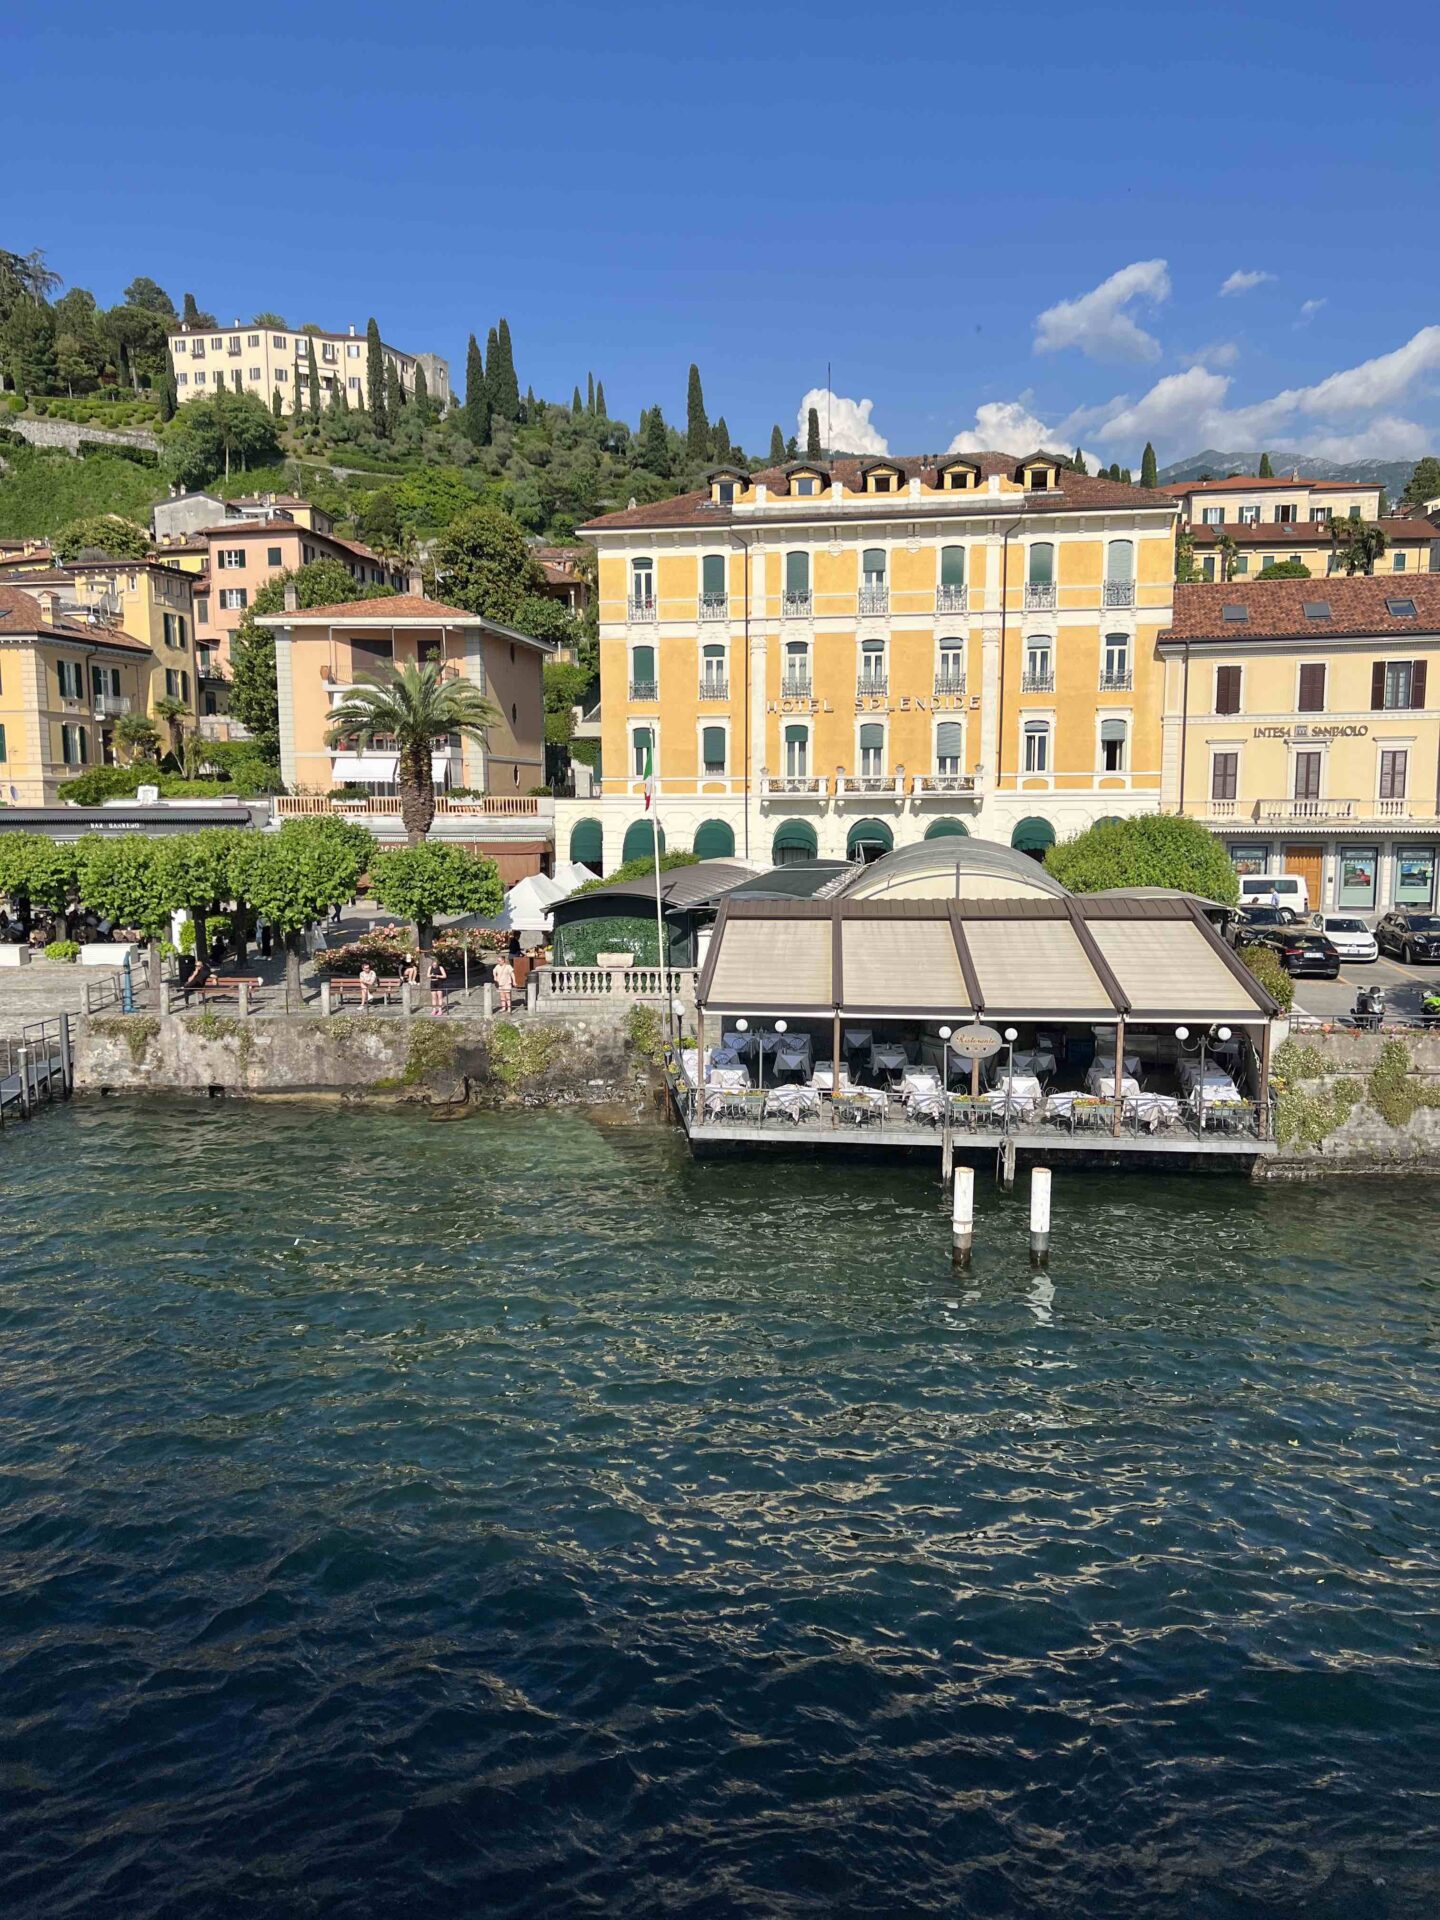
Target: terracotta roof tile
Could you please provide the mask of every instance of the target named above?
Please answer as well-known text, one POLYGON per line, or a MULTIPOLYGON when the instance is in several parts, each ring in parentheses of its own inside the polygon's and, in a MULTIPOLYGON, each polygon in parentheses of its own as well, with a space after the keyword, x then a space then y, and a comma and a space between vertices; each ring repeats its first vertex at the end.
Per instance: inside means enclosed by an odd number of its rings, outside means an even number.
POLYGON ((1288 475, 1265 478, 1254 476, 1236 475, 1214 480, 1168 483, 1161 490, 1176 499, 1194 492, 1250 491, 1299 487, 1322 491, 1349 491, 1378 486, 1378 482, 1354 481, 1328 481, 1288 475))
POLYGON ((1326 579, 1177 584, 1172 622, 1159 641, 1208 640, 1237 646, 1248 640, 1301 637, 1312 643, 1329 636, 1413 636, 1440 633, 1440 575, 1387 576, 1334 576, 1326 579), (1415 617, 1390 614, 1386 602, 1413 602, 1415 617), (1309 618, 1304 611, 1305 603, 1329 605, 1329 618, 1309 618), (1247 618, 1226 620, 1225 607, 1244 606, 1247 618))
POLYGON ((45 621, 38 598, 14 586, 0 585, 0 638, 15 634, 34 634, 150 655, 150 648, 142 642, 116 629, 80 622, 58 612, 54 622, 45 621))
MULTIPOLYGON (((390 595, 371 601, 360 600, 298 610, 288 616, 289 623, 322 623, 341 624, 367 619, 381 618, 387 621, 439 624, 478 623, 478 616, 440 602, 414 595, 390 595)), ((287 625, 287 615, 281 612, 257 617, 262 624, 287 625)))
MULTIPOLYGON (((1216 545, 1227 534, 1238 546, 1257 545, 1280 546, 1289 544, 1330 546, 1330 525, 1344 522, 1264 522, 1254 525, 1227 524, 1219 526, 1196 524, 1189 529, 1196 546, 1216 545)), ((1423 518, 1386 517, 1375 521, 1391 541, 1430 541, 1437 538, 1437 527, 1423 518)))
MULTIPOLYGON (((582 532, 645 528, 724 526, 750 524, 755 516, 713 503, 708 491, 696 491, 644 506, 622 509, 590 520, 581 527, 582 532)), ((1175 503, 1167 491, 1144 489, 1098 476, 1081 476, 1062 468, 1056 492, 1037 498, 1037 510, 1068 510, 1112 506, 1172 508, 1175 503)), ((916 477, 932 487, 946 457, 886 457, 881 464, 898 469, 907 481, 916 477)), ((847 489, 854 488, 873 459, 848 456, 814 462, 811 467, 841 481, 847 489)), ((962 456, 979 470, 983 481, 994 475, 1013 476, 1022 458, 1001 451, 962 456)), ((804 463, 787 463, 786 467, 767 468, 751 475, 752 486, 766 485, 775 500, 790 500, 788 473, 804 463)), ((956 494, 956 500, 976 504, 992 499, 985 493, 956 494)), ((992 503, 992 509, 1002 511, 1019 503, 1016 495, 992 503)), ((856 493, 856 498, 903 501, 904 493, 876 496, 856 493)), ((813 503, 821 511, 828 505, 828 495, 819 495, 813 503)))

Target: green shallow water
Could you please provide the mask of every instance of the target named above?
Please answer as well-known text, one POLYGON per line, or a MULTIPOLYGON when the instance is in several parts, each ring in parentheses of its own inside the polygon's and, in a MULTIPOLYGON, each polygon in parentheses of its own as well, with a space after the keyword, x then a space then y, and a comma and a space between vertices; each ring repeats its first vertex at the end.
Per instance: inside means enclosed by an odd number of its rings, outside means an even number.
POLYGON ((693 1165, 674 1136, 610 1133, 555 1115, 438 1124, 408 1114, 111 1103, 52 1112, 0 1140, 0 1910, 29 1916, 961 1914, 1035 1916, 1432 1916, 1440 1907, 1440 1582, 1435 1351, 1440 1202, 1427 1182, 1254 1190, 1235 1182, 1055 1176, 1056 1249, 1048 1278, 1028 1271, 1023 1203, 981 1185, 975 1269, 955 1277, 934 1174, 797 1163, 693 1165))

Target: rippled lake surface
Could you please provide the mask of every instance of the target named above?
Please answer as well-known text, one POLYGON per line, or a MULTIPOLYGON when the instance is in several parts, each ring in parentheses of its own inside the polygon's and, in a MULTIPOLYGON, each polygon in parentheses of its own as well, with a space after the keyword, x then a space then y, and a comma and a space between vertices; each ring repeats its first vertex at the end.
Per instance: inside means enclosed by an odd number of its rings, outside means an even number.
POLYGON ((974 1271, 955 1277, 934 1174, 821 1164, 694 1166, 670 1135, 609 1133, 556 1115, 443 1124, 407 1115, 110 1103, 52 1112, 0 1139, 0 1911, 24 1916, 573 1915, 1433 1916, 1440 1908, 1440 1556, 1435 1365, 1440 1199, 1427 1183, 1253 1191, 1241 1184, 1056 1175, 1056 1247, 1048 1280, 1029 1273, 1022 1203, 982 1186, 974 1271))

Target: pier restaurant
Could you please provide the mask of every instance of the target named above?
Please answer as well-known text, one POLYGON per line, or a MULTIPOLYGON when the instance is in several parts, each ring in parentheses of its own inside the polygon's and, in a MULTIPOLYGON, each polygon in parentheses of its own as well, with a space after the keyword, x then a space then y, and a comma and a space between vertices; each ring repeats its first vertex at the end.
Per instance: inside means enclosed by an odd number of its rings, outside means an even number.
POLYGON ((721 899, 697 989, 696 1031, 674 1054, 673 1085, 695 1151, 803 1144, 941 1151, 942 1159, 1006 1139, 1027 1152, 1184 1155, 1212 1162, 1273 1152, 1269 1081, 1272 1045, 1286 1030, 1277 1004, 1220 938, 1193 898, 1153 891, 1073 897, 1036 863, 1001 846, 973 839, 912 847, 843 877, 814 899, 730 895, 721 899))

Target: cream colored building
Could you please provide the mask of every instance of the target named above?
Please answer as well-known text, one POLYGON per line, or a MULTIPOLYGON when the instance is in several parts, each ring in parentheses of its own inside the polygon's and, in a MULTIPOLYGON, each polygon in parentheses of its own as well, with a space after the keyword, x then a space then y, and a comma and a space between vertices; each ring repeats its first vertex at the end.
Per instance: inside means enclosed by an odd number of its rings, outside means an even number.
MULTIPOLYGON (((151 658, 140 696, 107 717, 134 710, 155 717, 158 702, 177 699, 186 707, 192 726, 199 709, 200 677, 194 604, 195 577, 178 567, 152 559, 141 561, 96 559, 79 560, 25 577, 22 584, 27 593, 43 589, 53 595, 61 616, 94 632, 113 628, 143 646, 151 658)), ((157 721, 162 738, 167 738, 167 722, 157 721)))
MULTIPOLYGON (((179 403, 212 393, 218 385, 257 396, 269 407, 278 391, 284 413, 293 414, 309 400, 308 349, 313 340, 322 406, 327 403, 338 381, 351 408, 366 408, 369 403, 368 349, 366 338, 353 327, 343 334, 261 327, 237 322, 233 327, 201 330, 185 326, 170 335, 169 350, 179 403)), ((429 400, 444 408, 451 398, 447 362, 434 354, 413 355, 384 344, 386 364, 394 366, 407 399, 414 400, 417 368, 424 365, 429 400)))
POLYGON ((1239 872, 1295 872, 1306 878, 1312 905, 1379 912, 1395 904, 1427 909, 1437 904, 1436 867, 1440 849, 1440 576, 1424 575, 1410 581, 1373 577, 1177 586, 1173 622, 1158 642, 1164 673, 1164 808, 1201 820, 1222 838, 1239 872))
POLYGON ((1238 475, 1216 480, 1175 483, 1163 489, 1179 506, 1183 523, 1194 526, 1277 525, 1300 524, 1353 516, 1372 521, 1380 516, 1382 487, 1377 483, 1308 480, 1294 473, 1287 477, 1265 478, 1238 475))
POLYGON ((1105 816, 1152 811, 1159 805, 1161 695, 1155 636, 1170 623, 1176 507, 1166 495, 1063 469, 1052 455, 803 461, 753 475, 718 469, 706 490, 606 515, 581 530, 598 548, 603 794, 557 806, 557 852, 609 870, 650 843, 642 787, 647 753, 659 774, 659 811, 667 845, 767 864, 823 857, 866 859, 912 841, 972 832, 1035 852, 1105 816))

